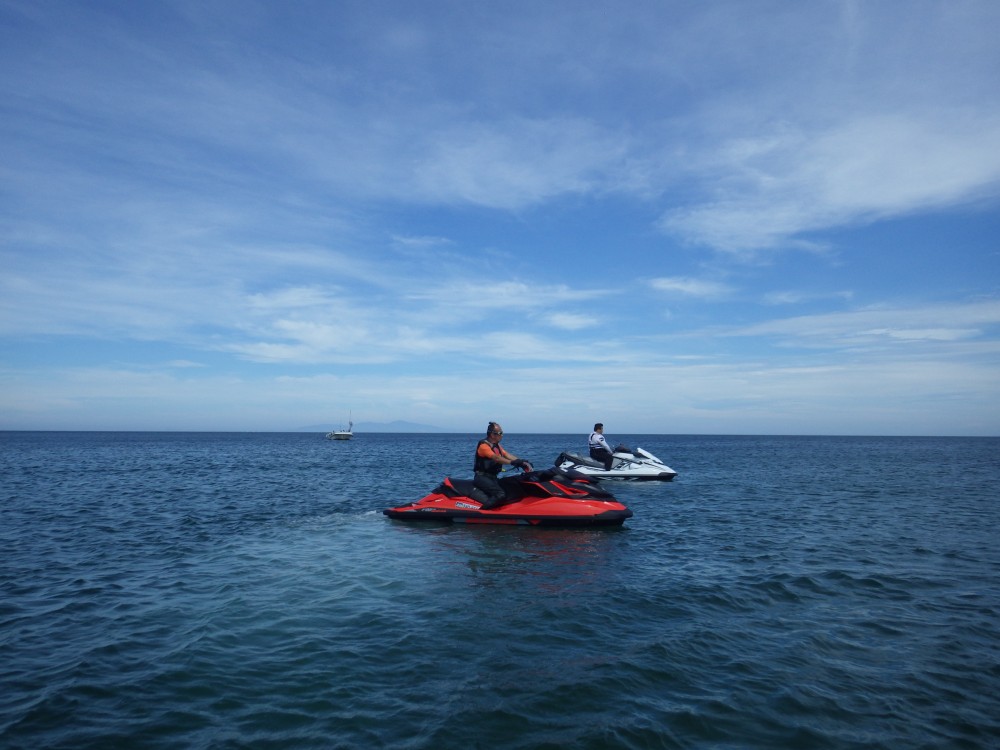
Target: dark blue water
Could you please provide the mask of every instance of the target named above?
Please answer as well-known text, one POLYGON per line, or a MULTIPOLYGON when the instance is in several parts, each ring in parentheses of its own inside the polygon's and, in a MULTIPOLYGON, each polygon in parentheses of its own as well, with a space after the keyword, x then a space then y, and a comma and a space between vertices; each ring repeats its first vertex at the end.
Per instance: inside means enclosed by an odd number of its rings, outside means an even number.
MULTIPOLYGON (((1000 748, 1000 529, 996 482, 1000 461, 999 439, 612 436, 650 450, 680 473, 675 483, 612 485, 635 515, 617 530, 575 530, 404 524, 381 516, 380 509, 425 495, 445 475, 467 476, 476 435, 360 435, 346 443, 306 434, 0 433, 0 748, 1000 748)), ((507 434, 504 445, 542 467, 564 449, 582 450, 583 436, 507 434)))

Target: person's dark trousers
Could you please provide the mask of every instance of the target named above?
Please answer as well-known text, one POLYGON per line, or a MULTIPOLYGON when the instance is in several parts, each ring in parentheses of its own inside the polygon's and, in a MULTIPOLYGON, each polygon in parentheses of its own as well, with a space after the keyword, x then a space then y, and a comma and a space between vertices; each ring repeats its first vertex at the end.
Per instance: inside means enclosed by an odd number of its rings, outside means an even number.
POLYGON ((605 449, 601 448, 592 448, 590 451, 590 456, 595 460, 603 462, 605 470, 610 470, 613 462, 613 457, 612 453, 605 449))
POLYGON ((499 484, 497 476, 489 473, 481 472, 475 472, 474 486, 486 494, 487 498, 487 502, 482 505, 483 509, 489 509, 502 505, 507 495, 499 484))

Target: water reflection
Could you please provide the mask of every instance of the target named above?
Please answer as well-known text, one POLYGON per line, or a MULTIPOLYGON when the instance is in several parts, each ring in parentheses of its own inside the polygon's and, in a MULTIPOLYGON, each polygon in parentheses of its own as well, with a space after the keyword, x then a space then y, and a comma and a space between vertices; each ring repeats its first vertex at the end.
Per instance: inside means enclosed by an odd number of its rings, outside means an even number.
POLYGON ((627 527, 592 529, 546 529, 502 526, 463 526, 447 525, 428 527, 422 525, 400 528, 400 532, 422 534, 426 540, 429 556, 439 565, 453 570, 460 568, 472 587, 487 589, 510 586, 512 580, 519 580, 518 587, 523 587, 524 581, 533 581, 538 593, 550 594, 601 580, 618 555, 621 545, 628 535, 627 527))

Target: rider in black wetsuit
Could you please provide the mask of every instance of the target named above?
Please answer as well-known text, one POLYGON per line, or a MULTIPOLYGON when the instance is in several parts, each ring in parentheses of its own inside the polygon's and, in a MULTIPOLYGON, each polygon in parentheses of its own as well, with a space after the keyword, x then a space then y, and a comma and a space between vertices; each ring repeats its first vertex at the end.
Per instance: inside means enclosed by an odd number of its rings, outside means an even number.
POLYGON ((530 463, 511 454, 499 445, 503 432, 502 428, 498 423, 490 422, 487 429, 486 437, 478 442, 474 462, 474 485, 487 495, 487 500, 482 506, 485 510, 503 505, 506 495, 498 480, 498 476, 504 465, 510 465, 521 468, 525 471, 531 471, 532 467, 530 463))

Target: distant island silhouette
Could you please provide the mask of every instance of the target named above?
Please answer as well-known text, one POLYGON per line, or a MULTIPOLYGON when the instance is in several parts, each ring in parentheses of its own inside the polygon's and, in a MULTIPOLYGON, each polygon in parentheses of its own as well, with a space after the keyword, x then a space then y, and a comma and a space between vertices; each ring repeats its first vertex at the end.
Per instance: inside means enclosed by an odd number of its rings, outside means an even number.
MULTIPOLYGON (((354 424, 353 433, 378 432, 449 432, 443 428, 437 426, 410 422, 402 420, 397 420, 389 422, 358 422, 354 424)), ((325 432, 340 429, 340 426, 328 423, 300 427, 294 431, 303 432, 325 432)))

